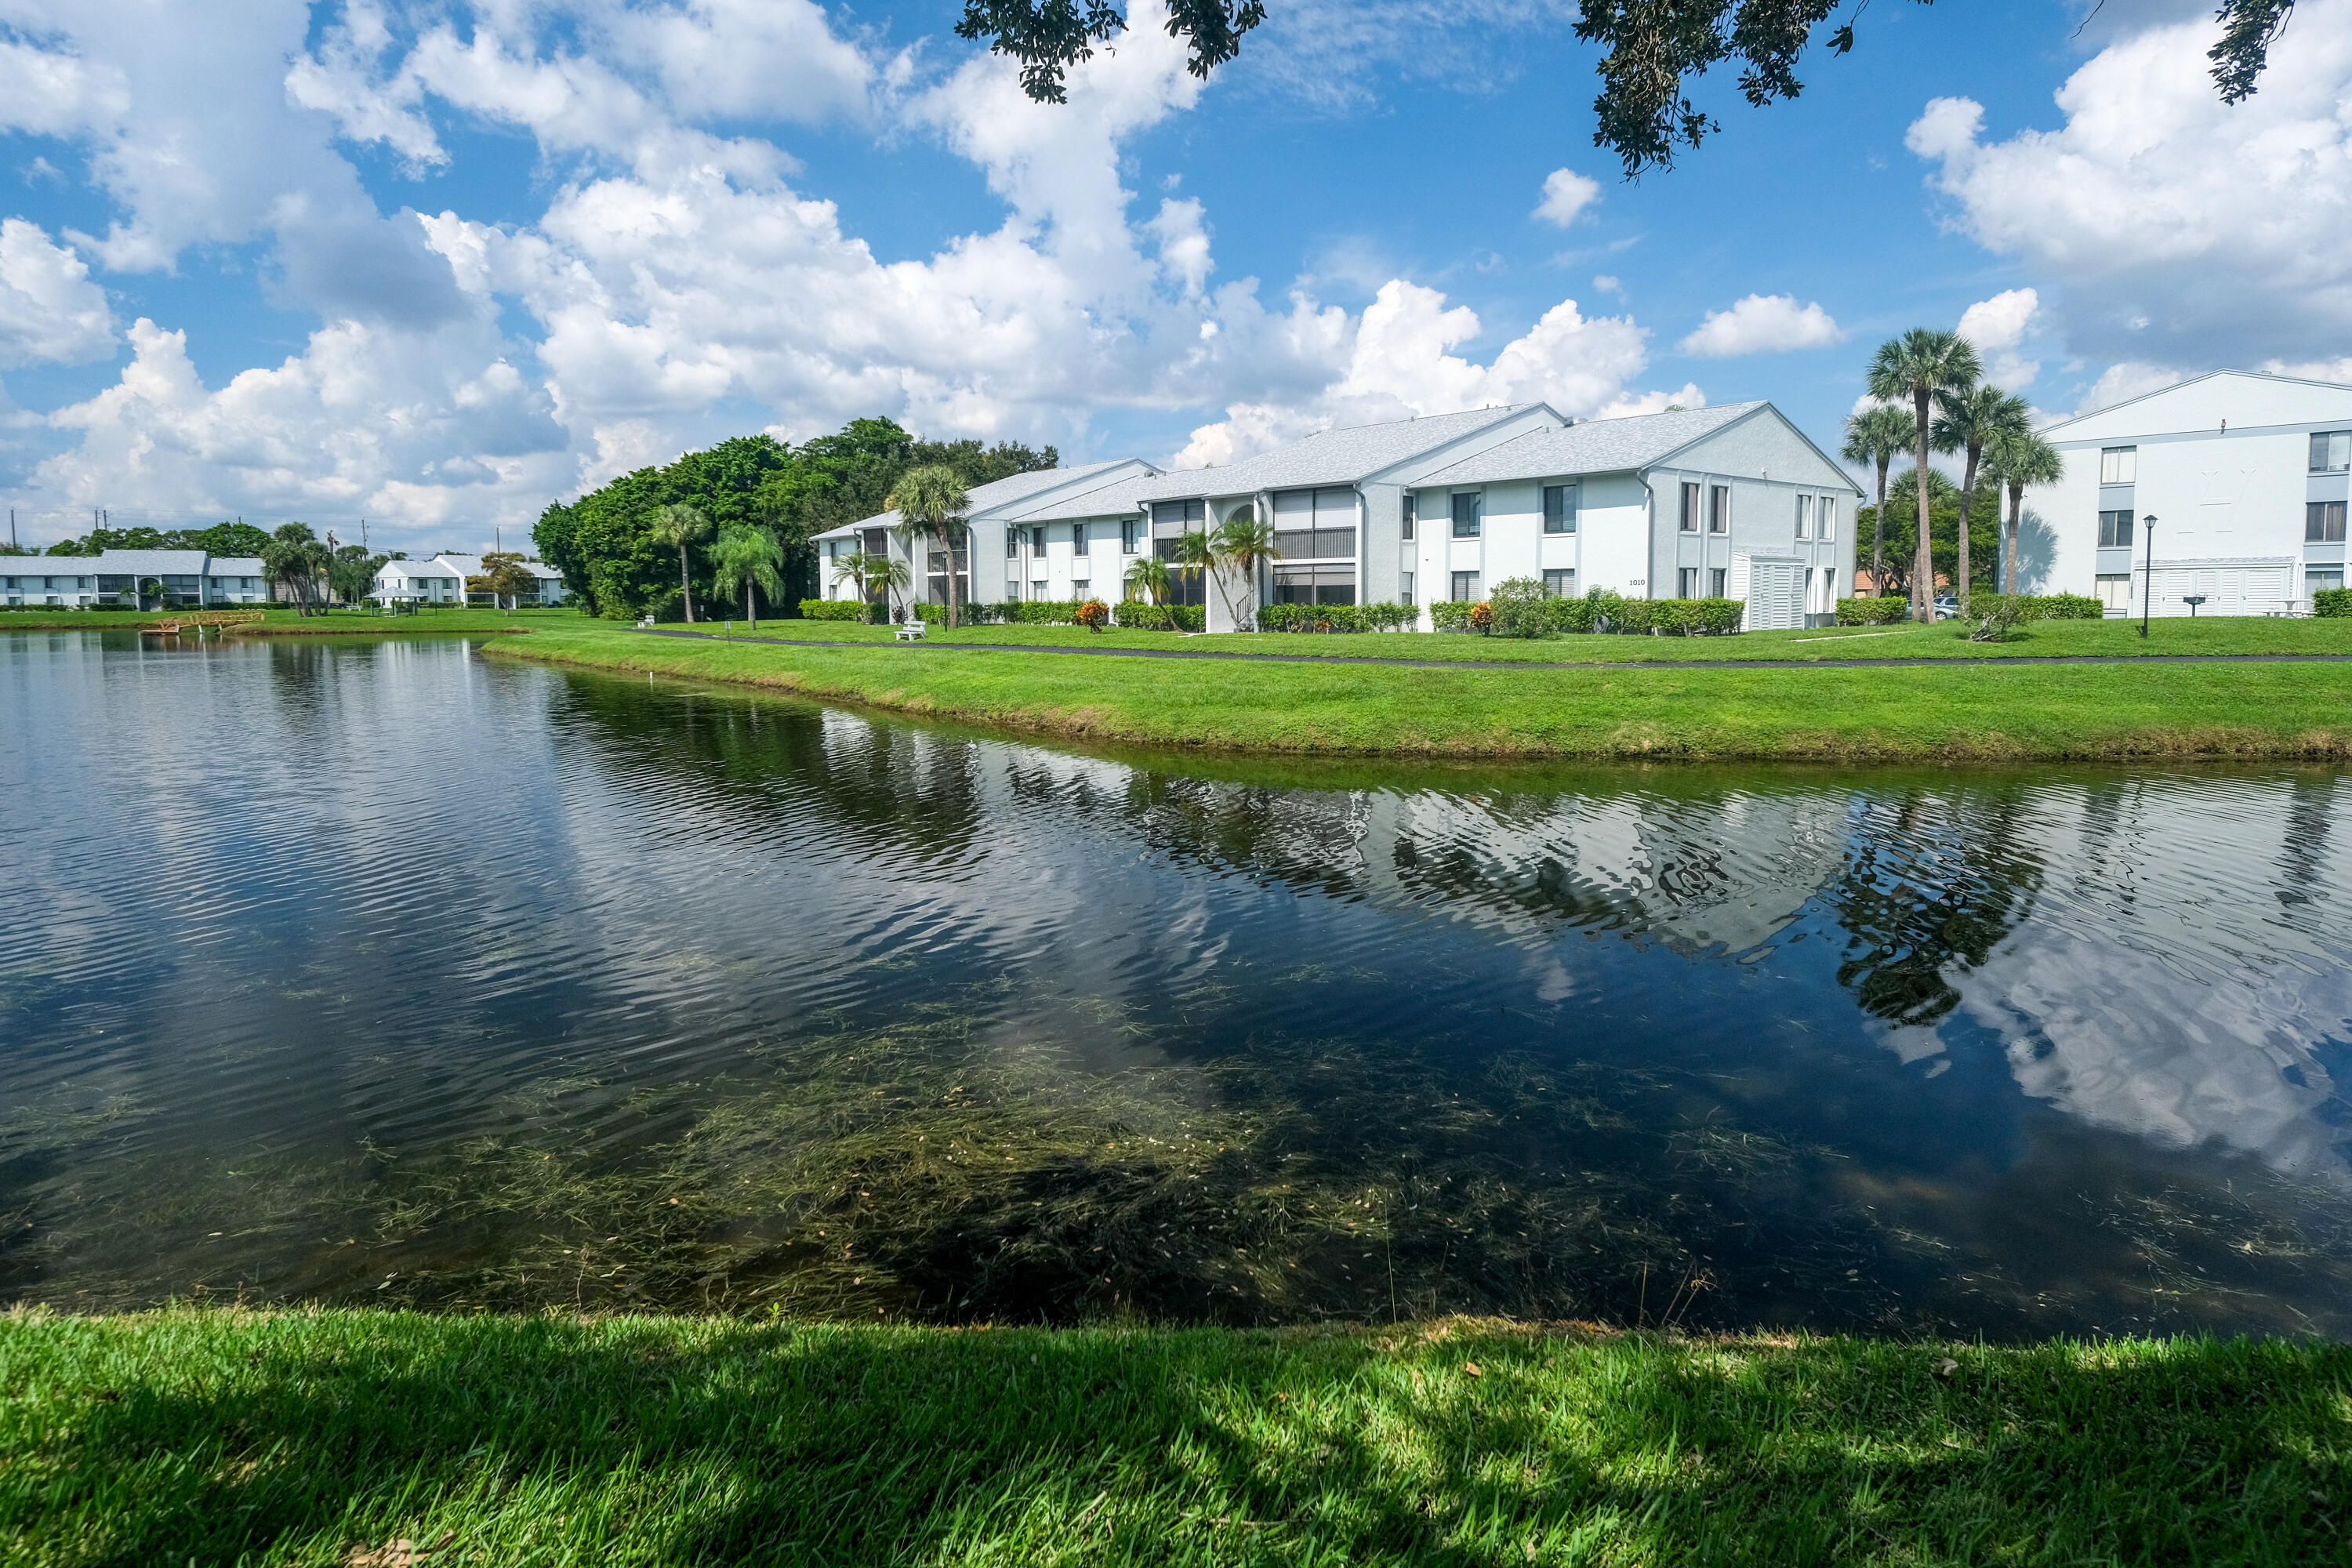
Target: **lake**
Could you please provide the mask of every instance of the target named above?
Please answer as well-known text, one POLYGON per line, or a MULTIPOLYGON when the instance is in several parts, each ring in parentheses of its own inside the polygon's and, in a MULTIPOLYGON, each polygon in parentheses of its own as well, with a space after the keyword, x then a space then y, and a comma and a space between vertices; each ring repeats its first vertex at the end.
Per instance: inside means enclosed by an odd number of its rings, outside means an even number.
POLYGON ((934 1321, 1312 1322, 1467 1312, 1706 1329, 1762 1325, 1995 1336, 2160 1331, 2352 1333, 2352 854, 2336 768, 1905 770, 1446 766, 1082 752, 745 693, 500 662, 463 638, 148 640, 118 633, 0 633, 0 1300, 102 1310, 186 1298, 493 1308, 676 1309, 934 1321))

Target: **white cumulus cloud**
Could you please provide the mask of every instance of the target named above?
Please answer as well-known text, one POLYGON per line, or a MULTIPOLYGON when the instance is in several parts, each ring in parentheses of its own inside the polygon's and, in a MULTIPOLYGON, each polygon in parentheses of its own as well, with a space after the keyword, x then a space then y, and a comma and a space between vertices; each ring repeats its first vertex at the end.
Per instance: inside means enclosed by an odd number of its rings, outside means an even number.
POLYGON ((1701 325, 1678 343, 1679 352, 1699 357, 1727 357, 1827 346, 1842 342, 1846 335, 1817 301, 1800 306, 1791 295, 1750 295, 1724 310, 1707 312, 1701 325))
POLYGON ((69 249, 52 243, 43 229, 29 221, 12 217, 0 222, 0 370, 40 363, 79 363, 106 357, 114 351, 112 315, 102 289, 89 279, 88 267, 69 249))
POLYGON ((2020 350, 2040 310, 2038 292, 2031 287, 2008 290, 1969 306, 1961 316, 1957 331, 1977 349, 1989 380, 2014 393, 2030 384, 2039 373, 2040 361, 2025 357, 2020 350))
POLYGON ((1552 171, 1544 182, 1539 201, 1532 216, 1563 228, 1571 225, 1585 209, 1601 199, 1601 187, 1596 180, 1564 167, 1552 171))

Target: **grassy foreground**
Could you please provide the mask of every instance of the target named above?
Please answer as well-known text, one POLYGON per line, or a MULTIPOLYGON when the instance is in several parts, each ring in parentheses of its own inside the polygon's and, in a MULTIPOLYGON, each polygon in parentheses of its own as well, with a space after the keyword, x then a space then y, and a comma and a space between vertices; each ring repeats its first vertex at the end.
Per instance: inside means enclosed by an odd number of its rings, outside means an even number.
MULTIPOLYGON (((1369 664, 1302 665, 1214 660, 1155 662, 1023 652, 958 653, 937 648, 790 647, 656 637, 583 618, 548 619, 490 650, 504 656, 742 684, 967 722, 1095 742, 1273 752, 1608 759, 1910 761, 2352 756, 2352 667, 2325 664, 2017 666, 1800 670, 1746 668, 1674 669, 1538 663, 1526 669, 1403 668, 1369 664)), ((1246 638, 1252 648, 1369 643, 1372 638, 1246 638)), ((1416 650, 1454 643, 1498 647, 1494 639, 1405 636, 1416 650)), ((1670 639, 1583 637, 1532 646, 1544 649, 1670 639)), ((2304 633, 2319 623, 2278 623, 2304 633)))
POLYGON ((387 1542, 411 1542, 436 1564, 835 1563, 2296 1563, 2352 1561, 2352 1349, 2273 1342, 2158 1341, 2000 1349, 1843 1340, 1680 1340, 1453 1321, 1379 1331, 1057 1331, 814 1327, 710 1318, 442 1317, 359 1310, 275 1313, 180 1310, 101 1320, 21 1312, 0 1321, 0 1533, 17 1564, 404 1563, 387 1542))

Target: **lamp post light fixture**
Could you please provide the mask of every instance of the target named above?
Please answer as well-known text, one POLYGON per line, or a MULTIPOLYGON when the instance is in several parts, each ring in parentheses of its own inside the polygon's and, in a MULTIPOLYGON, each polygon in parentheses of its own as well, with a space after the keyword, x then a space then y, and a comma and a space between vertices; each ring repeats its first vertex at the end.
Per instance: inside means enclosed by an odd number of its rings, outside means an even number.
POLYGON ((2147 542, 2144 557, 2145 568, 2142 638, 2146 639, 2148 635, 2148 618, 2152 606, 2152 558, 2154 528, 2158 519, 2153 513, 2145 515, 2143 521, 2147 542))

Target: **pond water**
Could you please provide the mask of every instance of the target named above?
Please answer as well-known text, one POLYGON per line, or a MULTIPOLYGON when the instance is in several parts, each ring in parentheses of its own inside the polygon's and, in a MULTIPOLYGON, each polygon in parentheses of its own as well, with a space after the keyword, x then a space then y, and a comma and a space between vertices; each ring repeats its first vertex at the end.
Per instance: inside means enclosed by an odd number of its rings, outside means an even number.
POLYGON ((1308 1321, 1465 1311, 1706 1328, 1766 1324, 1994 1335, 2193 1329, 2352 1333, 2352 948, 2346 778, 2335 769, 1904 771, 1428 767, 1090 754, 745 694, 499 662, 460 639, 147 643, 109 633, 12 633, 0 655, 0 1299, 97 1309, 194 1296, 477 1307, 692 1308, 931 1320, 1308 1321))

